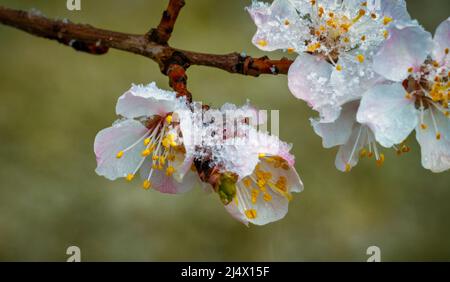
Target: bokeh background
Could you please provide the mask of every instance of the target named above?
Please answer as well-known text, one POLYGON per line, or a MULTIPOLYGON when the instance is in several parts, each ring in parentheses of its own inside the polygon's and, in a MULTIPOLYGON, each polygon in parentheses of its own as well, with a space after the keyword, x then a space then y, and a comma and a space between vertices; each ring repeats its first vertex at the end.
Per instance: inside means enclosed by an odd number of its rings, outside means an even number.
MULTIPOLYGON (((80 246, 84 261, 176 261, 183 260, 206 261, 241 260, 260 261, 366 261, 366 248, 372 245, 381 247, 383 261, 450 260, 450 173, 432 174, 421 167, 419 150, 413 137, 409 141, 413 152, 398 158, 393 152, 387 152, 387 161, 380 170, 373 161, 364 160, 348 175, 334 169, 335 149, 328 150, 321 148, 321 140, 313 132, 307 119, 315 114, 289 93, 285 76, 244 77, 209 68, 193 66, 189 71, 189 87, 196 100, 218 106, 226 102, 241 104, 248 98, 261 109, 280 109, 281 138, 293 143, 299 171, 305 184, 305 191, 293 198, 287 218, 269 225, 245 227, 228 215, 215 195, 206 195, 199 188, 185 195, 172 196, 141 190, 139 183, 111 182, 96 175, 93 143, 96 132, 114 122, 116 99, 134 83, 157 82, 160 87, 168 88, 167 78, 160 73, 156 64, 144 57, 113 50, 101 57, 75 52, 70 48, 0 25, 0 260, 17 261, 66 261, 66 247, 73 245, 80 246)), ((188 0, 180 16, 171 41, 172 46, 213 53, 244 52, 257 56, 264 55, 249 42, 256 28, 243 8, 251 1, 188 0)), ((82 12, 66 11, 66 0, 0 0, 0 5, 28 10, 34 7, 50 17, 70 19, 113 30, 134 33, 144 33, 157 24, 167 0, 82 0, 82 12)), ((433 33, 439 23, 450 15, 450 0, 408 0, 410 13, 433 33)), ((271 57, 281 57, 282 53, 272 53, 271 57)))

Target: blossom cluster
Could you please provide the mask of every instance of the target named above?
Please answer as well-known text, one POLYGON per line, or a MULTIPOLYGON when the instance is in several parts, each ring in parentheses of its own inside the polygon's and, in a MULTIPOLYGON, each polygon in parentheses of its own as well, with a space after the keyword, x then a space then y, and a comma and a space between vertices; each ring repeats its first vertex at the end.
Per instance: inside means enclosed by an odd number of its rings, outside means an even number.
POLYGON ((294 96, 307 102, 310 107, 319 113, 319 118, 310 119, 314 130, 323 140, 323 146, 327 148, 339 146, 335 164, 340 171, 350 171, 362 156, 375 157, 377 165, 381 165, 385 158, 380 148, 394 148, 399 155, 410 150, 404 141, 415 130, 417 140, 421 147, 422 166, 434 172, 442 172, 450 169, 450 125, 449 112, 450 84, 449 80, 450 18, 441 23, 433 36, 408 15, 405 0, 275 0, 270 4, 255 0, 247 9, 258 29, 253 38, 253 44, 264 51, 282 50, 298 54, 288 73, 288 86, 294 96))
POLYGON ((216 192, 230 214, 245 224, 251 223, 261 225, 281 219, 286 215, 293 192, 301 192, 303 185, 294 167, 294 156, 289 153, 291 146, 276 137, 257 130, 256 125, 250 121, 258 120, 257 110, 247 103, 242 108, 228 103, 219 109, 210 109, 196 102, 190 103, 183 97, 177 97, 177 93, 159 89, 154 82, 147 85, 135 85, 118 99, 116 114, 121 117, 112 126, 98 132, 94 144, 94 149, 97 159, 97 173, 111 180, 123 178, 131 182, 139 172, 142 179, 142 187, 147 190, 152 188, 163 193, 176 194, 186 192, 202 182, 206 189, 216 192))
MULTIPOLYGON (((324 148, 339 147, 335 163, 338 170, 349 172, 358 162, 361 157, 375 158, 377 165, 382 165, 385 159, 382 148, 391 148, 402 154, 411 150, 404 142, 414 129, 422 151, 422 166, 434 172, 442 172, 450 169, 450 69, 449 58, 450 36, 450 18, 441 23, 433 36, 408 14, 405 0, 275 0, 270 4, 255 0, 247 9, 258 29, 252 40, 255 46, 265 51, 283 50, 297 55, 288 72, 288 86, 294 96, 307 102, 312 109, 318 112, 318 117, 310 119, 313 129, 322 138, 324 148)), ((294 166, 294 157, 290 152, 291 146, 277 137, 258 130, 258 125, 266 121, 249 102, 241 107, 229 103, 215 110, 198 102, 191 102, 174 92, 159 89, 154 82, 147 85, 134 85, 118 99, 116 110, 119 119, 111 126, 99 132, 95 140, 94 149, 97 159, 97 173, 111 180, 122 178, 132 182, 139 173, 144 190, 153 189, 162 193, 177 194, 186 192, 199 184, 216 193, 228 212, 240 222, 262 225, 281 219, 286 215, 293 193, 303 191, 303 184, 294 166)))

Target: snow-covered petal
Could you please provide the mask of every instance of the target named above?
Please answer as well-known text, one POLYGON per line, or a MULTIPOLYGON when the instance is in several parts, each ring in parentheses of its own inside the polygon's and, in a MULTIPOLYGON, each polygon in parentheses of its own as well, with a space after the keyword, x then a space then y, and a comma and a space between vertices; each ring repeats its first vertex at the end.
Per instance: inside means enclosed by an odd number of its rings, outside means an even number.
POLYGON ((364 96, 361 102, 357 115, 358 122, 368 125, 374 133, 377 141, 384 147, 391 147, 404 141, 409 134, 414 130, 418 123, 418 113, 415 107, 414 99, 410 99, 406 98, 406 92, 400 83, 388 84, 378 85, 369 90, 364 96))
POLYGON ((339 115, 341 105, 333 92, 333 90, 330 85, 330 77, 333 70, 333 66, 325 60, 309 54, 300 54, 291 66, 288 73, 288 85, 290 90, 294 96, 307 102, 312 108, 320 113, 322 120, 331 122, 335 120, 339 115))
POLYGON ((138 141, 144 139, 142 138, 149 130, 139 122, 134 120, 125 120, 116 123, 111 127, 104 129, 97 134, 94 144, 94 150, 97 160, 97 164, 96 173, 111 180, 126 176, 134 171, 142 160, 140 153, 144 148, 144 144, 138 141), (135 143, 138 142, 134 147, 124 153, 122 157, 118 159, 117 154, 135 143))
POLYGON ((417 71, 430 53, 433 44, 431 34, 423 29, 421 26, 407 25, 409 26, 397 26, 394 28, 390 29, 390 36, 385 42, 378 53, 374 57, 374 70, 389 80, 400 82, 407 78, 409 74, 408 70, 412 68, 417 71))
POLYGON ((418 126, 416 130, 416 138, 421 147, 422 164, 424 168, 431 170, 432 172, 439 173, 450 169, 450 118, 446 117, 434 110, 434 115, 439 132, 441 135, 440 139, 436 138, 436 132, 433 128, 433 122, 430 110, 427 110, 424 115, 424 123, 428 125, 428 128, 424 130, 418 126))
POLYGON ((116 114, 127 118, 148 117, 155 115, 164 116, 168 113, 173 112, 176 108, 178 103, 175 92, 159 89, 154 82, 153 82, 145 86, 141 85, 134 85, 125 93, 119 98, 116 107, 116 114))
POLYGON ((447 60, 446 64, 450 64, 450 59, 449 57, 450 55, 446 54, 446 50, 447 50, 447 54, 450 46, 450 18, 448 18, 439 25, 436 31, 434 38, 435 46, 433 52, 433 56, 438 62, 442 64, 446 56, 447 60))
POLYGON ((306 32, 304 27, 300 23, 300 19, 294 7, 289 0, 275 0, 270 6, 266 3, 255 1, 247 9, 258 29, 252 40, 253 44, 262 50, 267 51, 273 51, 279 49, 284 49, 295 48, 300 38, 300 34, 306 32))
POLYGON ((353 128, 356 122, 356 115, 358 108, 360 102, 356 101, 344 105, 341 113, 339 117, 336 121, 330 123, 322 122, 316 119, 311 119, 311 123, 313 127, 316 134, 322 137, 323 147, 326 148, 330 148, 336 146, 345 144, 348 140, 352 134, 353 128))

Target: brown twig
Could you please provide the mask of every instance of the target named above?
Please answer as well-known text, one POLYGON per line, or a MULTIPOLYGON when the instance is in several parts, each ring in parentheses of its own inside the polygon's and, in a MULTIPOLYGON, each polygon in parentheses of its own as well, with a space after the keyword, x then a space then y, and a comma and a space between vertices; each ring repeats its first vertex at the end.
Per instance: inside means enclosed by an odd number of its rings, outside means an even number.
POLYGON ((167 9, 163 13, 162 18, 157 28, 151 30, 148 35, 150 41, 158 43, 164 45, 166 45, 169 40, 171 35, 178 16, 180 11, 185 4, 185 0, 170 0, 167 9))

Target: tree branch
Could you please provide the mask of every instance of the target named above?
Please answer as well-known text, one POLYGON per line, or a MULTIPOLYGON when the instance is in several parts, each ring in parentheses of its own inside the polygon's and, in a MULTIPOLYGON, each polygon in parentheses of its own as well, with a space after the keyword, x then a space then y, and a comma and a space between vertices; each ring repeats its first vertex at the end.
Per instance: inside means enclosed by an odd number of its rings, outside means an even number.
POLYGON ((173 31, 174 26, 180 11, 185 4, 185 0, 170 0, 167 8, 164 12, 161 20, 157 28, 153 29, 149 32, 148 37, 150 41, 155 42, 159 44, 166 45, 173 31))

